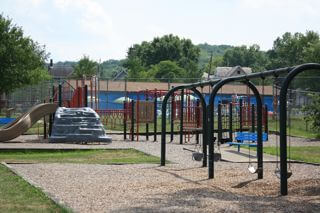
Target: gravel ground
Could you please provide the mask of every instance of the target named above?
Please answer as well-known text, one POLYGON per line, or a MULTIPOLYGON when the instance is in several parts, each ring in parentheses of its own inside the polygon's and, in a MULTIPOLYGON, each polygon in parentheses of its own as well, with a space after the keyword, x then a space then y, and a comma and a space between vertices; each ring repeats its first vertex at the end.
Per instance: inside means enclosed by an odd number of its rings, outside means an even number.
POLYGON ((77 212, 320 212, 320 180, 319 167, 308 165, 294 165, 293 169, 295 173, 289 180, 289 196, 279 196, 279 181, 273 174, 274 165, 266 164, 264 180, 257 180, 255 175, 248 173, 244 164, 235 164, 218 162, 214 180, 207 180, 207 168, 189 168, 177 164, 164 167, 160 167, 156 165, 110 165, 52 164, 20 164, 12 165, 22 176, 31 181, 77 212))
MULTIPOLYGON (((219 162, 215 164, 215 179, 207 180, 207 168, 201 168, 201 162, 192 161, 190 152, 181 150, 183 146, 194 150, 194 144, 178 145, 176 139, 174 143, 167 143, 167 159, 176 163, 161 167, 155 164, 125 165, 95 165, 73 164, 10 164, 19 174, 67 206, 78 212, 320 212, 320 166, 297 164, 292 164, 293 175, 289 180, 289 196, 279 196, 279 180, 274 174, 275 165, 270 163, 264 163, 264 179, 258 181, 256 175, 250 174, 247 170, 248 163, 235 163, 219 162)), ((123 141, 121 136, 114 136, 112 145, 90 145, 30 143, 1 144, 0 147, 25 147, 60 148, 64 147, 75 148, 81 147, 102 148, 134 148, 158 156, 160 155, 160 143, 123 141)), ((296 137, 295 145, 319 145, 319 142, 307 142, 296 137)), ((270 136, 270 142, 272 142, 274 136, 270 136)), ((139 139, 144 140, 144 136, 139 139)))

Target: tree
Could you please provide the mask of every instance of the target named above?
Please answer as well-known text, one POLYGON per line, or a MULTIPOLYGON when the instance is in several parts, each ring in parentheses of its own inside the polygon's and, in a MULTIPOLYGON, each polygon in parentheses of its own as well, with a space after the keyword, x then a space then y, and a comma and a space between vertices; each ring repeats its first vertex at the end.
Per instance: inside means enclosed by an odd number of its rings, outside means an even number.
POLYGON ((198 47, 192 44, 191 40, 187 39, 181 39, 177 36, 175 36, 171 35, 166 35, 160 38, 158 37, 154 38, 152 42, 145 41, 140 44, 136 44, 129 48, 127 56, 127 61, 124 66, 128 68, 130 77, 130 72, 134 73, 135 77, 140 76, 141 75, 137 73, 144 72, 150 70, 153 66, 158 64, 163 61, 171 61, 175 63, 180 67, 186 70, 189 76, 194 76, 197 78, 201 78, 201 73, 197 66, 200 50, 198 47), (136 66, 138 62, 140 67, 136 66))
MULTIPOLYGON (((279 37, 275 40, 273 46, 272 50, 268 51, 270 62, 267 68, 272 69, 282 67, 289 67, 305 63, 320 63, 320 41, 319 34, 315 32, 311 31, 307 31, 305 34, 301 33, 296 33, 292 34, 288 32, 284 34, 281 38, 279 37)), ((320 71, 309 70, 311 71, 304 72, 300 74, 295 78, 294 87, 314 91, 320 91, 320 87, 319 83, 320 77, 320 71)))
POLYGON ((38 83, 38 82, 49 78, 48 70, 45 67, 45 60, 49 57, 45 50, 44 46, 40 46, 37 42, 33 41, 30 37, 26 37, 24 36, 22 28, 12 24, 12 19, 6 18, 0 13, 0 71, 1 75, 0 88, 0 94, 7 93, 12 91, 25 85, 38 83))
MULTIPOLYGON (((313 48, 319 41, 319 34, 315 32, 311 31, 307 31, 305 35, 302 33, 296 33, 292 34, 289 32, 284 33, 281 38, 279 37, 273 42, 273 47, 268 53, 270 60, 269 68, 289 67, 292 66, 309 62, 309 58, 313 48)), ((313 57, 314 62, 319 61, 320 58, 314 59, 313 57)))
POLYGON ((227 66, 231 66, 231 67, 239 65, 240 66, 247 67, 251 67, 253 71, 254 72, 261 71, 265 69, 268 59, 266 55, 263 51, 260 51, 260 47, 257 45, 253 45, 248 47, 244 45, 243 46, 235 47, 231 49, 228 49, 223 56, 223 60, 222 65, 227 66))
POLYGON ((79 78, 87 77, 91 77, 97 74, 97 62, 90 60, 89 56, 85 56, 85 54, 74 67, 74 71, 73 76, 79 78))
POLYGON ((306 121, 311 122, 312 128, 316 131, 320 132, 320 95, 318 94, 314 94, 310 96, 312 101, 311 104, 309 104, 303 107, 303 112, 307 113, 306 114, 304 118, 306 121))
POLYGON ((181 78, 185 78, 186 74, 186 72, 183 68, 179 67, 176 63, 168 60, 164 61, 162 61, 156 65, 153 65, 149 72, 153 78, 158 79, 158 80, 164 82, 172 81, 177 82, 182 82, 181 79, 181 78))

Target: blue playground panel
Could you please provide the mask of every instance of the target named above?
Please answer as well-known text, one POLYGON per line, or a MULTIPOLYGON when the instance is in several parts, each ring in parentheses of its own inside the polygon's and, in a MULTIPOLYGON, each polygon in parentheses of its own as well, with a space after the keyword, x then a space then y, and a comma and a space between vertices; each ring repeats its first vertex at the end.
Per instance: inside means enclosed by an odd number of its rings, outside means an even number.
MULTIPOLYGON (((123 97, 127 94, 124 91, 108 91, 110 92, 105 91, 101 91, 99 94, 99 101, 100 99, 99 109, 123 109, 123 104, 115 103, 113 102, 118 98, 123 97)), ((216 105, 223 100, 227 100, 231 101, 232 99, 232 95, 228 94, 217 94, 216 98, 215 99, 215 105, 216 105)), ((264 95, 264 102, 268 107, 268 111, 273 111, 273 96, 264 95)), ((130 99, 137 100, 137 97, 138 93, 136 92, 132 92, 128 93, 128 96, 130 99)), ((206 103, 208 104, 210 96, 211 95, 207 94, 205 96, 206 103)), ((256 104, 256 101, 253 95, 250 102, 253 104, 256 104)), ((144 95, 140 94, 139 97, 140 100, 145 100, 145 99, 144 95)), ((161 103, 160 101, 159 104, 161 103)))
POLYGON ((8 124, 9 123, 15 120, 15 118, 0 118, 0 125, 8 124))

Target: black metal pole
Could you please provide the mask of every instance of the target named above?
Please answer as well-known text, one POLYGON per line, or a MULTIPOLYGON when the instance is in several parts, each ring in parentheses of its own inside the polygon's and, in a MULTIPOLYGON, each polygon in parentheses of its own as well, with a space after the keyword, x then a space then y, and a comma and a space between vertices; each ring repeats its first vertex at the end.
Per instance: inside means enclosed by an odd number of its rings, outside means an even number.
POLYGON ((154 105, 154 142, 158 141, 157 140, 157 97, 155 94, 154 105))
POLYGON ((197 128, 196 133, 196 143, 199 144, 199 133, 198 129, 200 125, 200 101, 201 100, 197 99, 196 104, 195 112, 196 128, 197 128))
POLYGON ((265 114, 264 112, 264 120, 265 118, 264 122, 265 120, 264 124, 264 128, 266 136, 267 137, 266 140, 268 140, 268 107, 265 103, 265 108, 264 106, 265 112, 264 110, 265 114))
POLYGON ((222 135, 222 130, 223 132, 222 127, 222 115, 221 111, 222 105, 220 102, 218 105, 218 133, 217 137, 218 145, 221 143, 222 135))
POLYGON ((58 91, 59 103, 59 107, 62 107, 62 86, 63 85, 59 84, 58 91))
POLYGON ((184 114, 183 116, 184 102, 184 91, 182 88, 181 93, 180 108, 180 144, 183 144, 183 120, 184 118, 183 119, 184 114))
POLYGON ((229 106, 229 137, 230 141, 233 141, 233 105, 230 101, 229 106))
POLYGON ((254 134, 255 130, 255 106, 253 103, 251 106, 251 126, 252 124, 251 130, 254 134))
POLYGON ((88 107, 88 87, 86 84, 84 87, 84 106, 87 107, 88 107))
POLYGON ((170 127, 170 141, 172 142, 174 139, 174 119, 175 115, 172 113, 176 113, 176 110, 174 110, 174 104, 175 100, 173 99, 175 99, 174 95, 170 96, 172 97, 171 102, 171 112, 170 127))

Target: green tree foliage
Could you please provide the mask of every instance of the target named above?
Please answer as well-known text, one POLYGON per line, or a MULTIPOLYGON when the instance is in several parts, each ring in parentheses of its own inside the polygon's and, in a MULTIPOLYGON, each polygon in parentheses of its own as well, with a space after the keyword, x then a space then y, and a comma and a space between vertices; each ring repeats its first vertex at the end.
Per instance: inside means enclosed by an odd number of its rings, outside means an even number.
MULTIPOLYGON (((269 68, 287 67, 309 62, 310 58, 314 53, 315 47, 319 41, 319 34, 315 32, 311 31, 307 31, 305 35, 302 33, 296 33, 292 34, 287 32, 281 36, 283 37, 278 37, 274 42, 273 47, 268 53, 270 59, 270 63, 269 68)), ((312 58, 313 62, 319 62, 320 58, 312 58)))
POLYGON ((153 65, 149 71, 149 72, 154 78, 160 80, 158 81, 166 82, 170 81, 177 82, 181 82, 181 78, 185 78, 186 74, 186 72, 183 68, 179 67, 176 63, 172 61, 166 60, 167 61, 162 61, 156 65, 153 65))
POLYGON ((90 60, 89 56, 85 56, 85 54, 74 67, 74 69, 73 76, 78 78, 87 77, 91 77, 97 74, 97 62, 90 60))
POLYGON ((136 44, 129 48, 127 56, 127 60, 125 64, 129 71, 129 77, 134 76, 137 78, 145 74, 149 75, 148 72, 152 66, 156 65, 163 61, 170 61, 174 62, 181 68, 185 69, 188 75, 184 77, 192 77, 201 78, 201 73, 197 67, 200 49, 196 46, 192 44, 191 40, 187 39, 181 39, 177 36, 170 35, 166 35, 160 38, 158 37, 154 38, 150 43, 145 41, 140 44, 136 44))
POLYGON ((218 60, 220 60, 216 58, 221 58, 228 49, 232 49, 233 47, 234 46, 226 45, 212 45, 205 43, 204 44, 200 44, 196 45, 200 48, 200 53, 199 60, 198 65, 199 63, 199 67, 203 68, 207 66, 209 64, 211 55, 212 54, 213 61, 218 60))
POLYGON ((232 67, 238 65, 244 67, 251 67, 254 73, 255 72, 264 70, 267 64, 268 60, 267 56, 266 56, 265 52, 261 51, 259 46, 257 45, 253 45, 248 47, 244 45, 243 46, 235 47, 226 51, 223 56, 223 61, 221 64, 224 66, 228 66, 232 67))
POLYGON ((306 114, 304 118, 306 121, 311 122, 311 124, 313 129, 320 132, 320 95, 318 94, 314 94, 312 95, 311 96, 312 100, 311 104, 304 106, 303 110, 306 114))
MULTIPOLYGON (((307 31, 305 34, 301 33, 296 33, 292 34, 288 32, 284 34, 281 38, 279 37, 275 40, 273 46, 272 50, 268 51, 270 62, 268 66, 269 69, 277 68, 282 67, 288 67, 297 65, 305 63, 320 63, 320 43, 319 34, 315 32, 311 31, 307 31)), ((320 86, 319 82, 320 78, 320 70, 313 71, 304 72, 298 75, 295 79, 294 86, 303 89, 316 91, 320 91, 320 86)))
POLYGON ((1 75, 0 88, 0 94, 4 93, 8 93, 12 91, 17 88, 21 87, 25 85, 38 83, 39 81, 50 78, 47 70, 45 67, 45 61, 49 55, 45 52, 45 48, 34 41, 30 38, 24 36, 22 28, 17 26, 13 24, 11 19, 7 18, 0 14, 0 71, 1 75))

